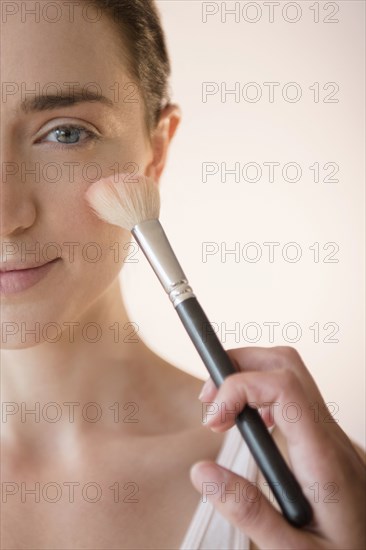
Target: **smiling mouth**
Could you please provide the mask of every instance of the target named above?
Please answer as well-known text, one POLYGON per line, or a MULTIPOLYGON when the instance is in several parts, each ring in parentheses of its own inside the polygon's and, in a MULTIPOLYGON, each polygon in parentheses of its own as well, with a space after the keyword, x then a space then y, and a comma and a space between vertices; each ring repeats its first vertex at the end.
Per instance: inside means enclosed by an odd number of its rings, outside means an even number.
POLYGON ((0 273, 3 273, 13 271, 25 271, 31 269, 37 269, 55 261, 60 258, 58 257, 54 259, 49 261, 42 264, 36 264, 30 265, 26 264, 23 262, 17 262, 0 264, 0 266, 4 265, 4 268, 0 267, 0 273), (26 267, 23 266, 26 265, 26 267))
POLYGON ((14 294, 24 291, 32 287, 46 277, 46 276, 61 259, 57 257, 56 259, 40 266, 34 266, 30 268, 0 271, 0 294, 3 296, 14 294))

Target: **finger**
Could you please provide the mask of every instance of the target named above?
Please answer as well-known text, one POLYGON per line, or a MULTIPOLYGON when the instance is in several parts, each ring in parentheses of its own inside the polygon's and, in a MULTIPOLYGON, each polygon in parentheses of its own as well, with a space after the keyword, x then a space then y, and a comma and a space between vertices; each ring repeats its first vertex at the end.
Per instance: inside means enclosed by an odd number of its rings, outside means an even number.
POLYGON ((293 370, 302 381, 303 385, 312 390, 314 397, 323 402, 322 396, 317 388, 314 380, 303 362, 301 357, 295 348, 287 346, 278 346, 267 348, 261 347, 247 346, 249 347, 232 349, 227 352, 236 367, 239 371, 263 371, 267 372, 273 370, 281 368, 287 368, 293 370))
MULTIPOLYGON (((274 409, 274 420, 287 442, 289 465, 294 472, 306 497, 311 503, 314 499, 314 487, 327 487, 330 481, 337 490, 343 483, 342 478, 335 463, 333 437, 321 423, 315 423, 304 391, 299 381, 292 371, 287 370, 285 375, 283 369, 279 371, 238 373, 228 377, 221 386, 215 399, 221 414, 215 414, 219 419, 216 425, 216 431, 223 431, 233 424, 232 415, 227 416, 228 422, 225 418, 226 411, 234 409, 235 402, 239 402, 242 409, 247 402, 260 404, 266 402, 279 403, 274 409), (297 421, 293 422, 293 410, 302 412, 297 421), (295 409, 286 407, 288 403, 296 404, 295 409), (328 471, 332 463, 332 474, 328 471)), ((315 522, 330 520, 335 513, 330 504, 325 511, 321 502, 313 504, 315 522)))
POLYGON ((285 368, 266 372, 244 372, 233 374, 226 378, 220 387, 214 399, 216 407, 208 416, 207 423, 215 431, 225 431, 234 425, 237 414, 247 405, 254 407, 269 407, 274 422, 292 445, 302 444, 305 437, 322 438, 324 430, 323 425, 314 422, 314 416, 311 404, 313 396, 306 393, 301 382, 291 370, 285 368))
POLYGON ((201 401, 210 401, 216 394, 218 390, 211 377, 209 377, 202 386, 201 391, 198 397, 201 401))
POLYGON ((259 412, 262 418, 262 419, 268 428, 273 427, 274 425, 274 410, 273 412, 274 407, 272 403, 267 406, 264 405, 259 408, 259 412))
MULTIPOLYGON (((227 351, 234 366, 238 372, 261 371, 268 371, 285 367, 291 369, 301 378, 302 382, 309 390, 312 389, 313 398, 319 402, 324 403, 321 395, 317 388, 315 383, 297 351, 293 348, 285 346, 279 346, 270 348, 258 347, 251 347, 231 349, 227 351)), ((200 401, 209 401, 216 395, 218 390, 211 377, 209 377, 204 384, 201 390, 199 397, 200 401)))
POLYGON ((209 500, 218 511, 233 525, 249 536, 259 548, 292 548, 317 548, 315 536, 307 532, 292 527, 272 505, 256 485, 229 470, 210 461, 202 461, 193 465, 190 471, 191 480, 194 486, 202 495, 203 502, 209 500))
MULTIPOLYGON (((238 372, 270 372, 274 370, 285 368, 293 372, 301 381, 301 385, 305 388, 311 402, 309 406, 313 406, 313 410, 317 410, 317 415, 329 416, 327 407, 315 383, 298 353, 294 348, 283 346, 269 348, 259 347, 249 347, 229 350, 228 353, 235 367, 238 372)), ((218 390, 210 377, 204 385, 199 396, 202 402, 202 421, 217 431, 223 431, 229 428, 234 424, 235 418, 243 408, 244 404, 239 395, 239 401, 235 400, 229 413, 230 405, 225 411, 226 413, 219 426, 217 418, 224 412, 222 406, 217 404, 218 390), (211 423, 207 422, 211 417, 211 423)), ((274 425, 274 409, 275 403, 268 406, 264 403, 248 403, 257 408, 261 406, 261 415, 268 428, 274 425)), ((293 404, 291 413, 296 413, 296 404, 293 404)), ((286 416, 289 409, 285 409, 286 416)), ((296 417, 289 420, 296 420, 296 417)))
MULTIPOLYGON (((328 432, 332 432, 338 438, 345 437, 338 424, 338 420, 333 418, 311 374, 305 365, 296 349, 286 346, 278 346, 269 348, 259 347, 249 347, 230 350, 227 352, 238 370, 242 372, 249 372, 253 371, 268 372, 280 369, 285 369, 293 372, 300 382, 305 394, 307 395, 312 417, 315 422, 322 424, 326 427, 328 432)), ((267 408, 263 407, 263 419, 267 426, 274 425, 272 405, 267 408)), ((292 412, 295 413, 295 404, 292 412)))
MULTIPOLYGON (((210 412, 214 411, 217 405, 214 401, 216 395, 218 391, 218 389, 210 376, 202 386, 201 391, 198 397, 202 402, 202 420, 203 424, 206 424, 206 418, 209 416, 210 412)), ((274 423, 272 407, 270 406, 262 406, 260 412, 261 416, 264 422, 268 428, 272 427, 274 423)))

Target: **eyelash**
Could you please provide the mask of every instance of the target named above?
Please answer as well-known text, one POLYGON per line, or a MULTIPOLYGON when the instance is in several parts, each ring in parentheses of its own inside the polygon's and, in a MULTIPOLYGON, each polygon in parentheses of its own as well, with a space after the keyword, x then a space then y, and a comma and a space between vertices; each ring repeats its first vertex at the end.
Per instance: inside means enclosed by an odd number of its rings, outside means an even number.
POLYGON ((57 148, 60 147, 64 148, 65 147, 70 148, 70 147, 74 148, 83 147, 87 143, 91 141, 97 141, 101 137, 91 130, 82 126, 70 124, 71 125, 60 125, 55 127, 49 131, 47 133, 44 137, 40 138, 36 143, 43 142, 46 137, 58 130, 77 130, 80 132, 86 132, 87 138, 80 142, 80 141, 73 143, 64 143, 56 141, 51 141, 46 143, 52 143, 52 147, 53 146, 57 148))

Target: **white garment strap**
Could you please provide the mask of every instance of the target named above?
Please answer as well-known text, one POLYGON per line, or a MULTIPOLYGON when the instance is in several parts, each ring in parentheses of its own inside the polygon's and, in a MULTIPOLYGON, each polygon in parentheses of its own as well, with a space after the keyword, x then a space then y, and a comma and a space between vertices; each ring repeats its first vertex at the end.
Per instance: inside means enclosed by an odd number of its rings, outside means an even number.
MULTIPOLYGON (((179 550, 249 550, 249 539, 243 532, 236 528, 221 515, 208 500, 204 502, 201 497, 195 513, 181 545, 179 550)), ((257 467, 237 427, 234 426, 226 432, 223 444, 218 455, 216 462, 251 481, 255 481, 257 472, 257 467)))

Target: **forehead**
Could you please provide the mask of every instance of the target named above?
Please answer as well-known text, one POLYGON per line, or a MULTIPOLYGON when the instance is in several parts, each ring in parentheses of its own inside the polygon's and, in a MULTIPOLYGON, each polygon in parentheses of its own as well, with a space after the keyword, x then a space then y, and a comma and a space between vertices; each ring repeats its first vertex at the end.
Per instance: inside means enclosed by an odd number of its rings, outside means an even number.
POLYGON ((65 2, 61 0, 24 1, 14 0, 10 2, 1 2, 1 67, 2 81, 8 83, 36 85, 45 91, 52 82, 61 86, 68 83, 76 83, 81 87, 95 83, 95 88, 100 87, 105 95, 113 94, 113 86, 116 82, 125 83, 132 79, 128 76, 127 48, 113 21, 93 3, 84 0, 65 2))

